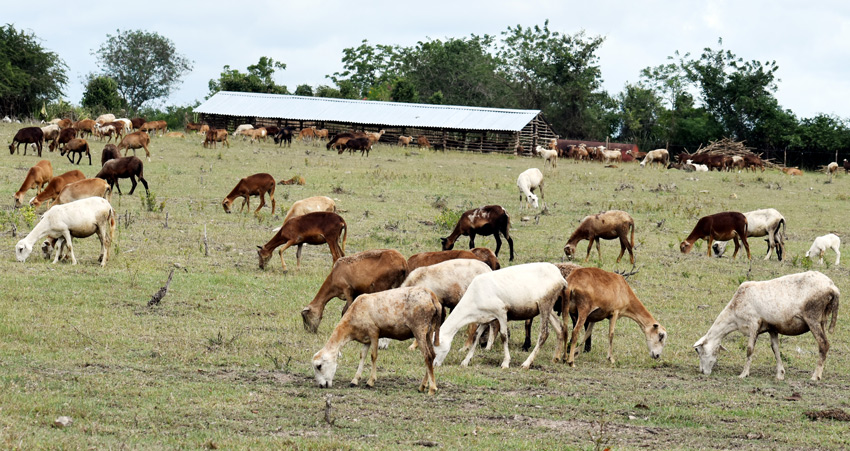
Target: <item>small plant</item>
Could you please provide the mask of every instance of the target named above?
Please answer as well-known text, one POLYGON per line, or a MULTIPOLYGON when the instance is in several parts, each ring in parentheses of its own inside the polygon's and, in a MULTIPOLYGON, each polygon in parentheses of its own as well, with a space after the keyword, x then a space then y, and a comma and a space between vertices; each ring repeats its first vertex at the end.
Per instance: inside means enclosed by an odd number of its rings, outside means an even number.
POLYGON ((443 197, 444 196, 436 195, 431 203, 431 207, 438 209, 443 210, 447 208, 447 198, 443 197))
POLYGON ((154 191, 146 191, 145 195, 140 195, 142 202, 143 207, 146 211, 153 212, 159 212, 163 211, 166 202, 164 201, 157 205, 156 195, 154 191))
POLYGON ((813 266, 813 261, 811 258, 807 257, 803 257, 800 262, 801 263, 801 267, 806 270, 811 270, 813 266))
POLYGON ((434 222, 440 227, 446 229, 452 229, 457 223, 461 217, 464 212, 457 210, 443 209, 434 222))
POLYGON ((243 333, 239 333, 234 335, 228 339, 221 331, 218 331, 217 335, 213 337, 207 338, 207 349, 211 351, 217 348, 222 347, 226 347, 232 345, 243 333))
POLYGON ((593 445, 593 449, 596 451, 611 449, 606 446, 611 440, 610 434, 607 428, 608 421, 604 417, 604 410, 600 415, 600 419, 595 422, 598 426, 595 430, 588 431, 588 434, 593 445))

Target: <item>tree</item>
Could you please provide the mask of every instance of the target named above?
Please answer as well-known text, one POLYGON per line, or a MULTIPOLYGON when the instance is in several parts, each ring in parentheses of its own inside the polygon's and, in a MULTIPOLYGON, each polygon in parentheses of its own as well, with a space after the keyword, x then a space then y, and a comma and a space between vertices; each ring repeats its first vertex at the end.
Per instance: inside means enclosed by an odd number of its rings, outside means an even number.
POLYGON ((243 73, 235 69, 231 69, 229 65, 225 65, 221 74, 218 80, 211 79, 209 82, 210 96, 220 91, 253 92, 260 93, 289 94, 288 90, 286 86, 276 84, 273 78, 274 73, 278 70, 285 70, 286 64, 275 61, 271 58, 263 56, 259 60, 257 64, 248 66, 248 73, 243 73))
POLYGON ((314 94, 313 95, 313 90, 311 86, 306 84, 302 84, 302 85, 297 86, 295 91, 294 93, 295 95, 312 97, 314 94))
POLYGON ((81 105, 95 112, 115 112, 123 108, 125 104, 118 91, 118 85, 114 80, 106 76, 98 76, 94 74, 89 74, 86 88, 81 101, 81 105))
POLYGON ((342 61, 344 69, 342 72, 336 72, 328 77, 338 85, 343 93, 349 88, 343 88, 343 82, 348 82, 358 93, 352 98, 367 97, 370 89, 374 86, 391 80, 398 75, 399 54, 398 56, 399 47, 388 45, 370 45, 365 38, 357 48, 344 48, 342 61))
POLYGON ((179 85, 183 76, 192 70, 192 61, 178 53, 172 41, 156 33, 139 30, 125 31, 117 30, 115 35, 107 35, 106 41, 93 53, 97 58, 97 63, 103 74, 115 80, 119 91, 131 111, 137 111, 146 102, 168 96, 175 87, 179 85))
POLYGON ((0 28, 0 114, 13 116, 34 115, 45 103, 61 97, 63 87, 67 84, 67 65, 54 53, 43 48, 34 34, 16 30, 10 23, 0 28))
POLYGON ((616 98, 620 109, 617 113, 618 119, 618 139, 638 144, 640 148, 656 147, 662 135, 660 120, 663 109, 662 102, 655 91, 642 85, 627 84, 624 91, 616 98))
POLYGON ((417 103, 419 102, 419 94, 413 82, 405 78, 399 78, 395 80, 390 99, 396 102, 417 103))
POLYGON ((565 35, 549 30, 547 20, 542 27, 509 27, 503 34, 503 43, 498 54, 503 62, 505 71, 513 87, 514 96, 520 108, 541 108, 548 120, 566 136, 582 139, 591 137, 601 139, 601 135, 608 126, 605 122, 606 112, 610 97, 600 90, 602 80, 596 52, 604 41, 603 36, 588 37, 583 30, 573 35, 565 35))

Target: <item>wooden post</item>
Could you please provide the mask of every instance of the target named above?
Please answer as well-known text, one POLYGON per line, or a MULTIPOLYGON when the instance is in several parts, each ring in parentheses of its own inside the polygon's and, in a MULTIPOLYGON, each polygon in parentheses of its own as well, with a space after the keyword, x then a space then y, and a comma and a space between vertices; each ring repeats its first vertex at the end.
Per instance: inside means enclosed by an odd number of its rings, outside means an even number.
POLYGON ((443 151, 446 151, 447 143, 447 131, 444 129, 442 129, 442 147, 443 151))
POLYGON ((783 165, 783 166, 787 167, 787 145, 784 150, 783 165))

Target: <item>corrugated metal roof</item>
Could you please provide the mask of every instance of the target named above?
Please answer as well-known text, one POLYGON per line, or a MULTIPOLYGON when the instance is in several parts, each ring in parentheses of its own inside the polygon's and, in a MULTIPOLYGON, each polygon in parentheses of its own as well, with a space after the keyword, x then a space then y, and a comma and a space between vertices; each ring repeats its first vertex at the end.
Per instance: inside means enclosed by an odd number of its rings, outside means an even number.
POLYGON ((194 109, 195 113, 248 117, 335 122, 410 127, 505 131, 520 131, 539 114, 541 110, 521 110, 422 104, 324 98, 284 95, 222 91, 217 93, 205 102, 194 109))

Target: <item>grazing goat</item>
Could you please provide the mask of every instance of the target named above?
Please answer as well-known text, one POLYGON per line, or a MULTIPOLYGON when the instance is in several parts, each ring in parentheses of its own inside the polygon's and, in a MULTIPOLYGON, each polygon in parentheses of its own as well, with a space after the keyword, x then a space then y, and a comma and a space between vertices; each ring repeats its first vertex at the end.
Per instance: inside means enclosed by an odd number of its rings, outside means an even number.
MULTIPOLYGON (((314 245, 328 244, 332 255, 333 262, 345 255, 344 251, 348 230, 344 219, 335 213, 329 212, 313 212, 302 216, 296 217, 284 223, 280 230, 264 246, 258 246, 259 268, 264 269, 276 248, 283 245, 279 253, 283 269, 287 269, 282 255, 285 250, 293 245, 298 245, 304 243, 314 245), (341 249, 339 242, 340 235, 344 232, 341 249)), ((296 254, 297 262, 297 268, 300 268, 301 257, 300 252, 301 246, 296 254)))
POLYGON ((120 196, 122 193, 117 179, 130 178, 132 185, 131 190, 129 194, 132 195, 137 185, 136 178, 144 185, 147 194, 149 193, 148 184, 143 175, 143 163, 138 157, 133 156, 129 157, 123 157, 107 161, 103 166, 96 176, 97 177, 105 180, 110 184, 110 188, 117 187, 120 196))
POLYGON ((823 264, 823 259, 826 249, 832 249, 836 255, 835 265, 839 265, 840 261, 840 239, 837 235, 830 233, 816 238, 808 251, 806 252, 805 257, 812 259, 819 257, 819 264, 823 264))
POLYGON ((413 137, 409 136, 399 136, 397 143, 397 145, 401 146, 402 147, 408 147, 413 140, 413 137))
POLYGON ((600 146, 597 151, 597 153, 602 155, 602 160, 604 164, 608 164, 618 162, 622 162, 622 153, 618 150, 605 150, 605 147, 600 146))
POLYGON ((478 247, 470 250, 457 250, 439 251, 418 253, 411 256, 407 261, 409 270, 412 271, 418 268, 433 265, 442 262, 455 259, 467 259, 480 260, 489 266, 492 270, 496 270, 500 269, 500 263, 494 253, 488 248, 478 247))
POLYGON ((52 152, 58 148, 62 148, 66 144, 77 137, 77 130, 73 128, 66 128, 61 130, 58 139, 51 142, 48 149, 52 152))
POLYGON ((151 162, 150 153, 148 146, 150 143, 150 137, 145 131, 139 131, 127 135, 124 137, 117 147, 118 150, 125 149, 124 156, 126 157, 131 148, 134 152, 134 157, 136 153, 136 149, 144 148, 148 162, 151 162))
POLYGON ((47 184, 48 185, 53 176, 53 169, 49 160, 41 160, 28 170, 25 179, 20 188, 14 195, 15 209, 22 206, 26 192, 35 187, 39 195, 47 184))
POLYGON ((618 210, 611 210, 598 214, 585 217, 573 233, 564 247, 565 254, 568 259, 572 259, 576 251, 577 244, 583 240, 589 240, 585 262, 588 260, 595 241, 600 261, 601 261, 600 239, 612 240, 619 239, 621 246, 621 251, 617 259, 618 264, 627 249, 630 256, 630 261, 633 265, 635 261, 633 252, 634 246, 634 221, 628 213, 618 210), (631 229, 631 241, 627 235, 631 229))
POLYGON ((72 170, 52 178, 45 188, 36 196, 29 201, 29 205, 38 208, 44 201, 48 202, 48 207, 59 195, 61 191, 66 185, 86 178, 84 174, 78 170, 72 170))
POLYGON ((231 213, 231 207, 235 199, 240 197, 244 198, 240 211, 240 214, 247 205, 250 210, 249 200, 251 196, 260 196, 260 204, 257 208, 254 213, 258 214, 260 210, 265 204, 265 194, 268 193, 271 203, 271 214, 273 215, 276 207, 274 196, 276 184, 274 177, 267 173, 259 173, 241 179, 229 194, 222 200, 222 205, 226 213, 231 213))
POLYGON ((335 134, 329 141, 326 145, 326 149, 329 150, 332 148, 339 150, 349 139, 355 138, 355 135, 352 133, 346 132, 335 134))
POLYGON ((209 148, 210 144, 215 148, 217 147, 217 142, 223 142, 228 149, 230 147, 228 139, 228 135, 227 130, 223 129, 211 129, 206 132, 205 137, 203 144, 203 148, 209 148))
POLYGON ((284 126, 279 132, 274 135, 274 142, 282 146, 285 141, 289 148, 292 142, 294 127, 288 126, 284 126))
POLYGON ((331 271, 313 299, 301 312, 304 327, 308 332, 316 333, 321 322, 325 307, 330 300, 337 297, 345 301, 343 314, 359 295, 383 291, 399 287, 404 281, 408 274, 408 267, 402 254, 395 250, 387 249, 374 249, 339 258, 335 263, 331 271))
MULTIPOLYGON (((768 261, 773 250, 776 249, 776 253, 779 261, 782 261, 784 253, 784 247, 786 220, 776 209, 770 208, 743 213, 747 220, 747 237, 762 237, 767 236, 768 250, 764 259, 768 261)), ((719 242, 712 244, 712 249, 716 257, 721 257, 725 250, 727 242, 719 242)))
POLYGON ((530 203, 532 208, 539 208, 538 198, 534 193, 535 189, 540 188, 540 198, 544 200, 544 209, 545 207, 545 198, 543 190, 544 185, 542 172, 536 168, 530 168, 520 174, 517 180, 517 185, 520 191, 520 210, 528 207, 530 203))
POLYGON ((72 237, 84 238, 97 233, 102 245, 99 261, 104 267, 108 259, 109 248, 114 237, 115 223, 115 214, 109 202, 105 199, 98 197, 92 197, 62 205, 58 205, 50 209, 43 215, 41 220, 26 237, 18 242, 15 248, 16 258, 19 262, 24 262, 32 252, 33 245, 43 237, 58 239, 59 249, 53 262, 57 262, 63 253, 63 247, 67 247, 73 265, 78 263, 73 252, 72 237))
POLYGON ((541 157, 544 161, 544 170, 548 162, 553 169, 557 167, 558 154, 557 150, 552 149, 548 149, 541 146, 537 146, 536 149, 537 155, 541 157))
POLYGON ((797 168, 786 168, 788 167, 780 169, 782 172, 790 176, 802 176, 803 174, 801 170, 797 168))
POLYGON ((753 351, 759 334, 769 332, 773 352, 777 362, 776 379, 784 380, 785 371, 781 360, 779 346, 779 334, 793 336, 800 335, 810 331, 818 344, 819 358, 811 380, 820 380, 829 348, 826 332, 827 318, 831 315, 828 331, 834 333, 839 305, 840 292, 831 279, 816 270, 803 273, 792 274, 766 281, 750 281, 742 283, 705 335, 693 345, 699 356, 701 374, 710 375, 717 360, 718 349, 722 348, 722 338, 737 330, 747 338, 747 355, 743 370, 739 377, 743 378, 749 375, 753 351))
POLYGON ((140 128, 139 126, 139 131, 144 132, 153 131, 152 135, 155 136, 159 135, 160 136, 164 135, 167 130, 167 121, 153 121, 144 123, 140 128))
POLYGON ((121 158, 120 152, 114 144, 107 144, 102 151, 101 160, 102 166, 109 160, 121 158))
POLYGON ((17 131, 9 147, 10 151, 10 154, 14 154, 17 150, 19 154, 19 147, 21 143, 25 144, 24 155, 26 155, 28 144, 34 144, 37 150, 39 158, 41 157, 42 151, 42 145, 44 138, 44 134, 41 128, 37 127, 26 127, 17 131))
POLYGON ((71 128, 73 124, 73 120, 66 118, 62 118, 64 119, 55 119, 50 122, 54 123, 60 127, 60 129, 64 129, 71 128))
MULTIPOLYGON (((575 366, 578 337, 586 322, 594 323, 606 319, 610 320, 608 338, 609 344, 607 358, 611 364, 615 362, 613 355, 613 341, 616 322, 619 317, 630 318, 638 324, 646 337, 646 341, 651 357, 655 359, 660 358, 667 336, 666 331, 655 319, 637 297, 622 275, 595 268, 580 268, 572 271, 567 278, 568 294, 563 302, 563 310, 577 317, 569 342, 569 348, 564 350, 563 356, 570 366, 575 366)), ((563 336, 559 343, 566 343, 569 327, 566 314, 563 314, 563 336)), ((590 327, 586 335, 590 335, 590 327)))
POLYGON ((640 164, 641 167, 646 167, 648 162, 651 167, 652 164, 657 163, 661 165, 665 168, 669 165, 669 152, 665 149, 656 149, 651 151, 647 152, 646 156, 640 164))
POLYGON ((237 127, 233 133, 234 138, 238 136, 238 135, 242 135, 246 130, 250 130, 254 129, 254 126, 250 124, 242 124, 238 126, 237 127))
POLYGON ((54 205, 60 205, 70 203, 82 199, 90 197, 100 197, 111 201, 111 189, 107 181, 100 178, 91 178, 70 183, 65 186, 60 192, 54 205))
POLYGON ((44 142, 50 141, 50 144, 48 145, 48 149, 53 149, 55 145, 55 141, 58 139, 61 132, 61 128, 55 124, 51 124, 41 128, 43 134, 43 138, 44 142))
POLYGON ((419 135, 417 138, 417 144, 420 149, 422 148, 426 148, 427 149, 432 147, 428 139, 425 135, 419 135))
POLYGON ((85 139, 75 138, 68 143, 60 152, 60 156, 67 156, 68 160, 73 164, 78 164, 79 165, 84 154, 88 156, 89 164, 92 164, 89 144, 85 139), (79 154, 76 163, 73 160, 73 153, 79 154))
POLYGON ((826 169, 826 173, 829 175, 829 179, 832 180, 832 178, 837 172, 839 167, 837 162, 832 162, 827 165, 826 169))
POLYGON ((93 135, 96 131, 96 121, 89 119, 85 119, 80 121, 75 122, 73 126, 78 132, 81 139, 87 135, 93 135))
POLYGON ((712 251, 712 244, 714 240, 719 240, 724 241, 733 240, 735 245, 735 250, 732 257, 735 259, 740 248, 739 239, 743 242, 743 245, 746 250, 748 259, 752 258, 750 252, 749 245, 747 240, 748 230, 747 218, 741 212, 722 212, 716 214, 703 217, 699 219, 693 230, 687 238, 680 243, 680 251, 685 254, 690 252, 695 242, 700 239, 704 239, 708 241, 707 254, 710 258, 712 251))
POLYGON ((145 118, 140 117, 136 117, 131 119, 132 128, 133 130, 137 130, 139 129, 147 122, 145 118))
POLYGON ((343 346, 353 340, 364 344, 361 353, 361 360, 351 385, 358 385, 364 365, 367 353, 371 348, 371 374, 365 385, 373 387, 377 377, 376 365, 378 349, 378 339, 384 337, 399 340, 416 339, 422 352, 425 361, 426 373, 419 387, 420 393, 428 387, 428 394, 433 395, 437 389, 433 369, 435 355, 434 346, 431 341, 432 336, 439 336, 440 330, 439 323, 441 308, 434 294, 427 289, 418 287, 408 287, 395 289, 373 294, 365 294, 357 298, 335 328, 325 346, 313 356, 312 363, 318 387, 331 388, 337 367, 337 359, 343 346))
POLYGON ((174 138, 185 138, 185 134, 182 132, 170 132, 165 134, 165 137, 174 138))
POLYGON ((469 249, 475 248, 474 241, 476 235, 493 235, 496 242, 495 254, 497 257, 501 246, 500 234, 505 237, 509 244, 510 256, 509 260, 513 262, 514 256, 513 242, 510 236, 510 217, 502 207, 497 205, 489 205, 464 212, 450 235, 441 239, 443 250, 451 250, 459 236, 470 236, 469 249))
POLYGON ((317 212, 336 212, 335 202, 331 198, 324 196, 315 196, 294 202, 283 219, 284 224, 289 220, 295 217, 301 216, 308 213, 317 212))
MULTIPOLYGON (((528 370, 548 336, 548 327, 550 323, 561 340, 561 329, 553 310, 556 301, 566 293, 567 285, 558 268, 550 263, 530 263, 510 267, 482 274, 475 277, 458 303, 441 327, 439 335, 439 344, 435 346, 436 355, 435 364, 441 365, 448 353, 454 336, 463 327, 471 323, 485 324, 497 319, 499 326, 499 331, 503 342, 504 358, 500 367, 509 368, 510 354, 508 349, 507 324, 508 320, 525 320, 541 315, 540 334, 536 345, 521 367, 528 370)), ((461 365, 466 367, 473 356, 476 346, 471 346, 461 365)), ((483 328, 479 327, 478 340, 483 333, 483 328)))
MULTIPOLYGON (((343 146, 338 149, 338 154, 342 154, 345 150, 349 150, 349 152, 356 152, 357 150, 361 151, 361 157, 365 154, 367 158, 372 147, 371 139, 365 138, 352 138, 347 140, 343 146)), ((338 139, 337 143, 340 141, 338 139)))

